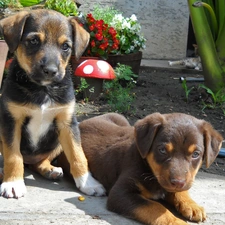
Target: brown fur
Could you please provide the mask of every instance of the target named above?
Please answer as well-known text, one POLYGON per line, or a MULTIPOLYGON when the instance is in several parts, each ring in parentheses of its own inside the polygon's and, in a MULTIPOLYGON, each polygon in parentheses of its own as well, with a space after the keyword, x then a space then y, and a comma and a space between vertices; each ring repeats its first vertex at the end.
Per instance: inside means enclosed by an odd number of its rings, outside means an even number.
MULTIPOLYGON (((136 122, 134 126, 130 126, 127 120, 121 115, 110 113, 83 121, 80 125, 82 144, 85 154, 88 160, 90 170, 95 178, 99 180, 104 186, 108 192, 108 201, 107 205, 109 210, 137 220, 143 223, 153 225, 182 225, 187 223, 176 217, 167 209, 161 204, 157 200, 163 199, 175 207, 179 213, 189 220, 198 222, 206 220, 206 215, 204 209, 196 204, 189 196, 188 191, 194 181, 195 176, 203 161, 205 161, 207 168, 213 162, 221 146, 222 136, 208 123, 185 114, 177 113, 164 115, 157 113, 152 114, 136 122)), ((65 161, 60 163, 69 166, 65 161)))
POLYGON ((14 62, 10 69, 8 77, 5 82, 1 99, 0 132, 0 151, 4 158, 4 177, 3 182, 15 181, 23 179, 23 162, 33 165, 31 167, 47 178, 59 178, 60 174, 52 177, 49 175, 54 168, 50 163, 58 155, 64 150, 67 157, 71 165, 71 173, 74 178, 80 177, 88 172, 88 168, 87 161, 81 146, 79 130, 74 113, 75 105, 74 93, 70 76, 68 64, 73 49, 77 60, 80 57, 89 42, 89 35, 76 21, 74 17, 68 18, 54 11, 46 10, 32 10, 30 11, 23 11, 0 21, 0 31, 2 32, 11 52, 15 52, 14 62), (47 106, 46 120, 51 116, 58 138, 59 144, 53 149, 46 152, 40 146, 40 154, 35 152, 30 152, 22 153, 26 149, 25 145, 21 147, 22 132, 24 124, 28 123, 37 113, 41 114, 47 106), (18 67, 19 72, 13 68, 18 67), (29 81, 31 85, 27 85, 29 81))

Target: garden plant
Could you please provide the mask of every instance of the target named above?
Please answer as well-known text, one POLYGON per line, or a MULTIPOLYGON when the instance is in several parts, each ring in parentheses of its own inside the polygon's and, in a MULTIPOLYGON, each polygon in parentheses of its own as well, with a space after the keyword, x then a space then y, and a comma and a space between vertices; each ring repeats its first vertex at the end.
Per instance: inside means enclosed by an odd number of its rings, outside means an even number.
POLYGON ((110 81, 105 81, 103 87, 103 93, 105 98, 110 106, 111 110, 115 112, 126 113, 129 111, 132 103, 135 99, 135 95, 132 91, 132 87, 133 89, 136 84, 136 81, 137 75, 133 73, 130 66, 118 63, 116 68, 115 69, 115 73, 116 77, 114 80, 110 81))
POLYGON ((128 54, 137 52, 145 48, 145 44, 146 40, 141 32, 141 26, 135 14, 125 18, 121 12, 111 7, 103 7, 96 5, 93 10, 93 12, 89 13, 85 16, 81 16, 80 19, 84 27, 91 35, 90 44, 86 53, 91 56, 97 56, 107 60, 109 54, 113 54, 117 55, 124 54, 128 54))
POLYGON ((198 52, 201 58, 203 68, 203 72, 205 80, 205 86, 215 93, 225 88, 225 43, 224 39, 225 35, 225 0, 206 0, 200 1, 192 0, 188 0, 190 15, 195 35, 196 40, 198 47, 198 52))

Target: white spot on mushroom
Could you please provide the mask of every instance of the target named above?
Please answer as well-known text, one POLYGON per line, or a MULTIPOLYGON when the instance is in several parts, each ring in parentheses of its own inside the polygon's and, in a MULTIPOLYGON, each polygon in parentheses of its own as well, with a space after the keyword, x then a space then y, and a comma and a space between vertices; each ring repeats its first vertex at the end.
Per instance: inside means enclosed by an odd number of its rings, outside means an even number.
POLYGON ((94 71, 94 67, 91 65, 87 65, 83 68, 83 72, 86 74, 90 74, 94 71))
POLYGON ((109 69, 109 64, 107 62, 100 60, 98 62, 97 60, 97 65, 99 69, 100 69, 104 72, 107 72, 109 69))

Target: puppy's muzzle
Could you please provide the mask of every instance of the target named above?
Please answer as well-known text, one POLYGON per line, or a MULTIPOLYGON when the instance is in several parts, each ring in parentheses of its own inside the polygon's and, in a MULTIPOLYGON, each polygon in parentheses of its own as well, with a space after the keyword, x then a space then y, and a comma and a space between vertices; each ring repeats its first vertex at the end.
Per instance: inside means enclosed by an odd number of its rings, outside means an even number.
POLYGON ((176 178, 178 179, 173 178, 171 179, 170 180, 172 187, 174 187, 176 189, 181 189, 185 186, 186 182, 186 180, 184 179, 176 178))
POLYGON ((42 85, 46 85, 51 83, 54 82, 60 82, 63 78, 65 74, 65 69, 60 67, 60 63, 58 59, 56 59, 52 60, 42 59, 38 65, 34 67, 34 70, 31 76, 32 79, 37 83, 42 85))
POLYGON ((55 63, 51 62, 50 63, 41 65, 41 70, 47 79, 48 78, 53 78, 57 76, 58 74, 58 67, 55 63))

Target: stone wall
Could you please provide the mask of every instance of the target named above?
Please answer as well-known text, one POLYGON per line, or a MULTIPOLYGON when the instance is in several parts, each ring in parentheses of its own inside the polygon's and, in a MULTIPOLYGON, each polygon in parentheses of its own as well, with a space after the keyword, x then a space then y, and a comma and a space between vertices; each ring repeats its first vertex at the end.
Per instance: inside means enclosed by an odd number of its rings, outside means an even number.
POLYGON ((181 0, 113 0, 78 0, 83 5, 79 8, 85 12, 89 12, 92 10, 95 3, 102 5, 108 5, 113 6, 124 13, 124 16, 129 16, 135 13, 142 26, 142 30, 147 40, 146 44, 146 48, 143 52, 143 58, 150 59, 175 59, 184 58, 186 55, 187 39, 188 29, 189 15, 187 1, 181 0))

